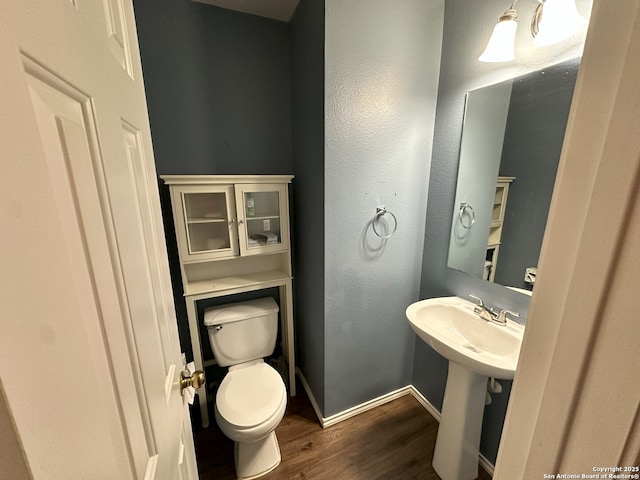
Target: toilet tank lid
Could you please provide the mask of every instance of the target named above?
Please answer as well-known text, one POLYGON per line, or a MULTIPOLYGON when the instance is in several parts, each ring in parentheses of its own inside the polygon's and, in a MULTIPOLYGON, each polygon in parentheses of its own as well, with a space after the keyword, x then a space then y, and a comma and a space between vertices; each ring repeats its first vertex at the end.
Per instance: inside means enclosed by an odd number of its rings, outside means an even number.
POLYGON ((218 325, 266 315, 279 312, 279 307, 271 296, 258 299, 221 305, 205 309, 204 316, 204 324, 207 326, 218 325))

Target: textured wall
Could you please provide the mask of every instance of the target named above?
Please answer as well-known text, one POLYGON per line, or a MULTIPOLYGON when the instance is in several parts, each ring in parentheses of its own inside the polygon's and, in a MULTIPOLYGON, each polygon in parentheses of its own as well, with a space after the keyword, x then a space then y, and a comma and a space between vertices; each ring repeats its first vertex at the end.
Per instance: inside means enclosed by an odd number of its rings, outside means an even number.
POLYGON ((289 24, 185 0, 136 0, 134 2, 156 164, 159 174, 291 174, 291 113, 289 24))
POLYGON ((325 81, 325 271, 325 417, 411 383, 414 338, 404 314, 406 306, 418 299, 427 190, 442 34, 443 1, 403 0, 354 0, 350 1, 326 0, 325 81), (398 217, 397 234, 385 242, 374 235, 370 223, 378 205, 384 205, 398 217))
MULTIPOLYGON (((291 149, 291 110, 289 24, 239 13, 190 1, 174 0, 135 0, 134 3, 156 165, 159 174, 283 174, 292 172, 291 149)), ((159 180, 161 199, 180 337, 184 351, 191 357, 188 327, 168 188, 159 180)))
POLYGON ((293 164, 296 177, 293 186, 292 228, 294 249, 293 267, 294 271, 297 362, 320 408, 324 412, 325 343, 324 326, 324 213, 324 18, 324 0, 302 0, 291 21, 292 95, 292 116, 293 164))
MULTIPOLYGON (((481 295, 489 305, 518 311, 525 321, 529 298, 496 285, 447 268, 446 263, 454 201, 465 95, 467 91, 521 75, 548 65, 579 56, 583 39, 571 39, 552 47, 538 48, 532 47, 527 25, 536 6, 536 2, 517 4, 521 20, 516 39, 516 61, 504 64, 487 64, 476 61, 486 44, 496 20, 508 6, 498 0, 471 2, 464 0, 446 0, 442 57, 427 213, 420 298, 427 298, 450 295, 465 297, 471 292, 481 295)), ((447 361, 417 339, 412 383, 437 407, 441 406, 447 374, 447 361)), ((494 395, 494 401, 485 411, 481 451, 490 461, 495 461, 507 403, 507 394, 494 395)), ((590 9, 591 0, 578 0, 578 9, 587 17, 590 9)))
POLYGON ((536 267, 546 223, 577 73, 578 59, 545 69, 543 74, 537 72, 533 78, 527 77, 514 83, 501 163, 501 175, 515 176, 516 180, 510 189, 502 235, 500 253, 495 280, 497 284, 528 288, 524 280, 525 267, 536 267))

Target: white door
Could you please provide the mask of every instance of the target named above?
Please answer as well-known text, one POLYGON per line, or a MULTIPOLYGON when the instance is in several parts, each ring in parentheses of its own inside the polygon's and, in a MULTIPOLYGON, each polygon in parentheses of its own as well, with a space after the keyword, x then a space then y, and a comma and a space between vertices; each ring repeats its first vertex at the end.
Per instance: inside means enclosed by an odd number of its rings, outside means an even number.
POLYGON ((197 479, 188 408, 180 394, 178 380, 182 365, 165 246, 139 54, 131 0, 1 0, 0 5, 0 163, 0 244, 1 250, 0 313, 0 414, 12 418, 13 429, 1 432, 22 444, 25 462, 0 462, 0 471, 13 478, 58 479, 197 479))

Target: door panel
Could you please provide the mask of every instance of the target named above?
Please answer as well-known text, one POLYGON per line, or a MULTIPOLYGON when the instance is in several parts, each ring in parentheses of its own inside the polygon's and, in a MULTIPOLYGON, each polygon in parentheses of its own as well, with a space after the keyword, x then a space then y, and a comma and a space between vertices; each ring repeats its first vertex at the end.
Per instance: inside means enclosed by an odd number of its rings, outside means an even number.
MULTIPOLYGON (((107 236, 100 217, 92 214, 101 209, 95 181, 94 166, 100 164, 95 143, 96 134, 94 126, 87 123, 93 116, 89 99, 66 82, 47 71, 31 59, 25 57, 23 61, 31 101, 51 183, 57 186, 54 191, 56 208, 73 272, 73 282, 79 309, 77 321, 81 323, 78 332, 88 331, 90 336, 98 337, 88 340, 93 364, 97 366, 105 362, 100 330, 107 330, 114 339, 119 336, 124 341, 124 332, 114 329, 111 321, 118 310, 107 312, 100 308, 101 299, 109 295, 117 302, 117 294, 109 271, 91 263, 91 255, 108 255, 107 236)), ((136 478, 143 478, 150 456, 150 446, 145 435, 144 422, 134 383, 129 375, 119 375, 115 379, 118 390, 122 392, 120 404, 126 429, 129 433, 129 447, 133 455, 136 478)), ((64 358, 64 351, 56 360, 58 369, 77 372, 76 360, 72 357, 64 358)), ((93 373, 97 376, 108 379, 111 375, 101 367, 93 373)), ((58 404, 56 411, 64 420, 65 414, 58 404)), ((126 365, 122 364, 114 370, 126 372, 126 365)), ((117 430, 110 435, 119 435, 117 430)))
POLYGON ((124 7, 124 2, 121 0, 103 0, 104 4, 105 17, 105 21, 107 29, 109 49, 120 66, 126 71, 129 76, 133 78, 130 45, 128 34, 126 27, 127 21, 127 11, 124 7))
POLYGON ((3 205, 0 210, 3 274, 0 280, 0 304, 8 320, 0 325, 1 392, 6 400, 30 470, 34 479, 197 479, 189 413, 178 388, 181 359, 137 42, 131 0, 45 2, 8 0, 0 3, 0 27, 4 36, 0 46, 0 99, 4 106, 0 129, 3 205))

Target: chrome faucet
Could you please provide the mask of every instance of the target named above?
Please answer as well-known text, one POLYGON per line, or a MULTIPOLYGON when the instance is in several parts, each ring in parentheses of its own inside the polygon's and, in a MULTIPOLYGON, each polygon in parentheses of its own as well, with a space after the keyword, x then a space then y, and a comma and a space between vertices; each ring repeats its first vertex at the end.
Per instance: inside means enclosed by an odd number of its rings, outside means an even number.
POLYGON ((511 315, 515 317, 519 317, 519 313, 511 311, 507 309, 503 309, 496 313, 491 307, 486 307, 482 299, 478 296, 472 293, 468 295, 479 302, 474 308, 474 313, 484 320, 503 326, 507 325, 507 314, 511 315))

